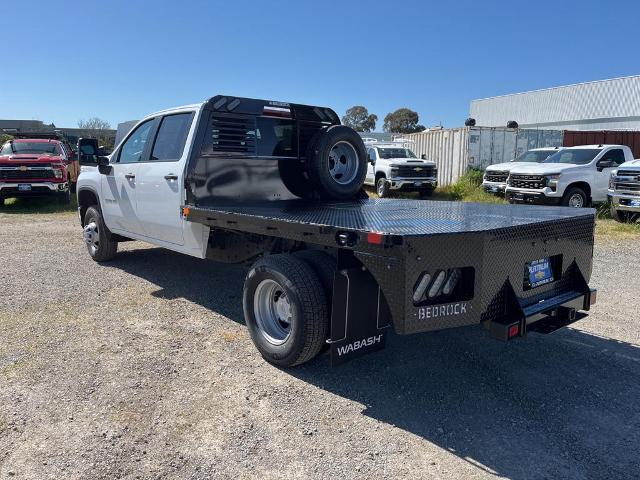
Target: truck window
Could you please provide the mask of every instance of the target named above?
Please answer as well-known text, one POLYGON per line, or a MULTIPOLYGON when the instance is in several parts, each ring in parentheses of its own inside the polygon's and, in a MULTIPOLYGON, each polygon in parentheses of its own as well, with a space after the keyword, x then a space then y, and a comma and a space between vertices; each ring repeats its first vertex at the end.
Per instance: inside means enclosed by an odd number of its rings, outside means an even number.
POLYGON ((181 158, 194 114, 191 112, 166 116, 162 119, 154 144, 150 160, 155 161, 176 161, 181 158))
POLYGON ((600 149, 565 149, 567 150, 560 151, 548 157, 543 163, 557 163, 568 164, 585 165, 590 163, 602 150, 600 149))
POLYGON ((257 154, 261 156, 293 157, 297 157, 297 134, 295 124, 292 120, 258 117, 256 122, 257 154))
POLYGON ((376 158, 375 151, 372 147, 371 149, 368 149, 368 155, 369 159, 371 162, 375 162, 376 158))
POLYGON ((611 160, 617 165, 619 165, 625 162, 625 158, 624 151, 621 149, 613 149, 604 154, 602 160, 611 160))
POLYGON ((121 148, 118 160, 119 163, 134 163, 140 161, 144 152, 149 135, 155 119, 151 119, 139 126, 125 142, 121 148))

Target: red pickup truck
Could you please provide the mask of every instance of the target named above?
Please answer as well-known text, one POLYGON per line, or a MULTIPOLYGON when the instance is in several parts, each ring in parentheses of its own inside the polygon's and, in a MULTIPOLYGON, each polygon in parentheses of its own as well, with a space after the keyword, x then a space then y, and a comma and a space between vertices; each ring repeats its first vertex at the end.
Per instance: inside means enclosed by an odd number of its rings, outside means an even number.
POLYGON ((75 186, 79 172, 78 158, 68 144, 62 140, 49 138, 17 138, 3 144, 0 150, 0 205, 4 204, 5 198, 16 197, 55 196, 60 204, 68 204, 71 200, 71 191, 75 186))

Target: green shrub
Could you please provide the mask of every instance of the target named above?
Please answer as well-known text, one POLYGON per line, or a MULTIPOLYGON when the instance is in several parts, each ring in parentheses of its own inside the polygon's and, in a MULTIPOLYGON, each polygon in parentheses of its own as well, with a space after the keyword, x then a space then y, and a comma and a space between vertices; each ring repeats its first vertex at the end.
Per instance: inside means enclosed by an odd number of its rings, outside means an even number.
POLYGON ((482 189, 483 171, 472 169, 459 178, 454 184, 439 188, 436 192, 436 196, 447 199, 460 201, 494 203, 505 203, 503 198, 486 192, 482 189))

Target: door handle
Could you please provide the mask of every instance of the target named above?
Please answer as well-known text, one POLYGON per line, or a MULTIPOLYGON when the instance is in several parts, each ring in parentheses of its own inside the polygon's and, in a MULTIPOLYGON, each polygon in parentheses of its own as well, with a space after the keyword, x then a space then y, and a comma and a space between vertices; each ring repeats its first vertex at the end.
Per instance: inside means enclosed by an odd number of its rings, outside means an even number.
POLYGON ((128 173, 124 175, 125 178, 129 180, 131 180, 135 179, 135 174, 131 173, 128 173))
POLYGON ((167 180, 178 180, 178 176, 175 174, 170 173, 170 174, 165 175, 164 178, 167 180))

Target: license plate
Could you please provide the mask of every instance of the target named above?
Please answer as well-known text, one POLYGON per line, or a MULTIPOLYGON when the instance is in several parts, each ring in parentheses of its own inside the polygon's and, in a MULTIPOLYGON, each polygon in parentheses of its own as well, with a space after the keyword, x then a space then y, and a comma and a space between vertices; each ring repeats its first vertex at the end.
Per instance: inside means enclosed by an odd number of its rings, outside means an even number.
POLYGON ((498 191, 498 187, 496 186, 492 186, 491 185, 490 190, 493 193, 497 193, 498 191))
POLYGON ((32 188, 30 184, 18 184, 18 191, 31 191, 32 188))
POLYGON ((422 182, 415 182, 414 185, 416 187, 420 187, 422 186, 422 182))
POLYGON ((629 205, 632 207, 640 207, 640 200, 630 200, 629 205))
POLYGON ((550 258, 545 258, 526 263, 528 271, 529 285, 533 288, 552 282, 554 280, 553 275, 550 258))

